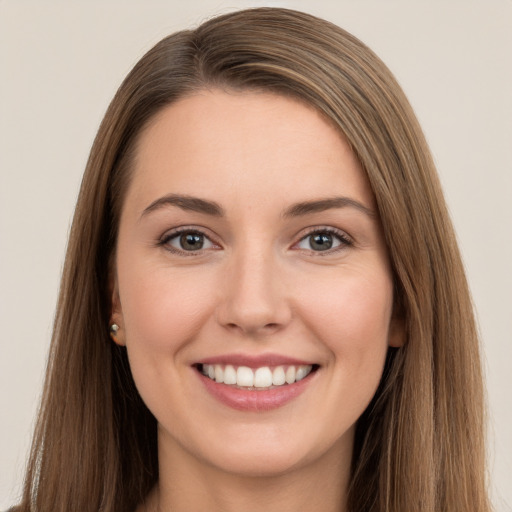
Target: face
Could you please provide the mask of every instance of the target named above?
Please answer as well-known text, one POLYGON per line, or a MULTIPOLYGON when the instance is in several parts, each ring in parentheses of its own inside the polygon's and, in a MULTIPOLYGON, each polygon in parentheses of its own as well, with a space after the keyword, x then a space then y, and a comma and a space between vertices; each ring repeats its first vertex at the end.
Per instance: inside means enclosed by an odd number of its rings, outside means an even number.
POLYGON ((112 320, 120 326, 117 342, 126 346, 134 380, 145 403, 157 419, 159 430, 159 452, 171 458, 179 454, 211 468, 245 474, 271 475, 311 465, 329 456, 350 458, 355 423, 370 401, 380 380, 388 346, 400 344, 400 330, 393 316, 393 284, 387 254, 369 183, 348 144, 316 111, 292 99, 265 93, 206 91, 176 102, 159 113, 139 139, 133 177, 122 210, 117 248, 112 320))

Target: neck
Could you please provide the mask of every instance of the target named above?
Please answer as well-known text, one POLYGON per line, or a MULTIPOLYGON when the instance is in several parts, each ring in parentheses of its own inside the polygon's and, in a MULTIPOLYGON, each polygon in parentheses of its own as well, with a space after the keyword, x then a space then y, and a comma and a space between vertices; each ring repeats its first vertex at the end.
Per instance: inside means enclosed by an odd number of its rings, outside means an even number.
POLYGON ((207 510, 211 512, 262 512, 293 512, 304 510, 311 512, 346 512, 346 491, 349 480, 352 443, 340 440, 340 446, 311 461, 276 475, 244 475, 227 472, 198 459, 175 444, 164 446, 159 445, 159 464, 160 476, 158 485, 148 497, 144 511, 151 512, 187 512, 191 510, 207 510))

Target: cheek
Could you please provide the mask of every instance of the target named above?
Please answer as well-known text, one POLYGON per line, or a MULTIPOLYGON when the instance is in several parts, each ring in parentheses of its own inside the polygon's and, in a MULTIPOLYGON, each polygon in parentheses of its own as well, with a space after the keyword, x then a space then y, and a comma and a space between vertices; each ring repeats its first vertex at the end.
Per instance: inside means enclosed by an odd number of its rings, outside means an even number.
POLYGON ((294 292, 299 299, 296 305, 309 333, 320 348, 326 350, 323 386, 319 396, 317 417, 323 417, 330 426, 327 434, 323 431, 318 436, 325 436, 326 442, 331 442, 342 434, 350 431, 373 398, 381 380, 388 347, 388 336, 393 300, 393 290, 391 278, 386 268, 345 268, 329 276, 317 275, 317 279, 310 279, 301 283, 302 293, 294 292))
POLYGON ((154 357, 157 361, 164 354, 175 359, 180 356, 180 348, 195 336, 212 310, 212 297, 206 292, 209 288, 207 273, 201 273, 195 270, 177 272, 163 265, 152 266, 148 265, 130 265, 130 261, 120 261, 119 276, 129 276, 119 282, 119 287, 123 316, 126 332, 126 345, 133 354, 141 352, 148 358, 154 357))
POLYGON ((336 364, 344 364, 346 371, 356 376, 363 370, 380 373, 387 348, 390 320, 392 312, 393 294, 392 282, 387 272, 364 272, 353 271, 336 278, 316 281, 315 288, 308 293, 302 295, 302 310, 309 327, 330 351, 336 364))
POLYGON ((208 276, 196 271, 184 271, 176 272, 164 265, 129 264, 135 261, 120 259, 118 271, 120 277, 119 288, 126 339, 126 346, 132 374, 137 388, 144 402, 157 418, 165 418, 175 407, 186 399, 179 384, 190 369, 184 362, 187 346, 197 335, 212 311, 212 296, 206 292, 209 287, 208 276))

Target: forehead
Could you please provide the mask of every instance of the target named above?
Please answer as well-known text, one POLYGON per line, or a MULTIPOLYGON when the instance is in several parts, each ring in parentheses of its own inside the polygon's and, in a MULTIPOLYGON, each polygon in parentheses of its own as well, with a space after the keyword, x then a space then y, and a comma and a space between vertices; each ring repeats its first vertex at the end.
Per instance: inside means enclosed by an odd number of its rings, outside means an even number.
POLYGON ((371 206, 373 197, 367 178, 357 159, 342 135, 315 110, 299 101, 279 95, 259 92, 229 92, 214 89, 183 98, 160 111, 142 133, 137 146, 134 174, 128 197, 143 202, 154 200, 157 196, 168 193, 179 193, 230 201, 243 195, 268 200, 271 195, 285 201, 293 196, 293 201, 343 194, 349 194, 371 206))

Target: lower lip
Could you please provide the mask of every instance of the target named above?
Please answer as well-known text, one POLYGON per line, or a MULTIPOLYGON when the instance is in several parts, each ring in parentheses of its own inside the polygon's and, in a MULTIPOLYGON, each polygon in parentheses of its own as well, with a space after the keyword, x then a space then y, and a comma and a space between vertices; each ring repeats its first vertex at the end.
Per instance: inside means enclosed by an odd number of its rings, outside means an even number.
POLYGON ((242 389, 219 383, 205 376, 201 373, 197 372, 197 374, 203 383, 209 393, 222 403, 234 409, 244 411, 252 411, 256 412, 269 411, 283 406, 304 392, 312 380, 313 376, 316 372, 311 373, 303 379, 295 383, 259 391, 242 389))

